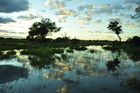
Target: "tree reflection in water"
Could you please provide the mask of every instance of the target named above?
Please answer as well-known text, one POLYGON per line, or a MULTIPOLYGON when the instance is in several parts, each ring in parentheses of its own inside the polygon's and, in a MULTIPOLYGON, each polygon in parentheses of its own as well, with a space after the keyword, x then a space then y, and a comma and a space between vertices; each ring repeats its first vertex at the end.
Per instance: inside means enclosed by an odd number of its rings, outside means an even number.
POLYGON ((120 62, 118 58, 113 59, 115 60, 109 61, 106 63, 107 67, 108 70, 112 70, 113 71, 117 69, 118 66, 119 68, 119 64, 120 62))

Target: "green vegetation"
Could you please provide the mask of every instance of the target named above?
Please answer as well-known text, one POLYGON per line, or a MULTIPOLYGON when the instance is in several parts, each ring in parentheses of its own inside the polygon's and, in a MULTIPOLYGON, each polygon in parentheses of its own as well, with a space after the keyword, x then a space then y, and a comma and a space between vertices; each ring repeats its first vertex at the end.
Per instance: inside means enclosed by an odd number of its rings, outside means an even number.
POLYGON ((43 47, 41 48, 28 49, 21 52, 21 54, 32 55, 39 56, 37 57, 42 57, 47 58, 45 57, 50 57, 56 53, 63 53, 63 49, 53 48, 45 47, 47 48, 43 47))
POLYGON ((95 53, 97 51, 93 49, 88 50, 91 52, 89 53, 95 53))
POLYGON ((107 28, 113 32, 118 36, 120 42, 121 42, 121 38, 119 34, 123 33, 122 32, 122 31, 121 27, 123 26, 119 25, 119 22, 117 21, 113 21, 115 22, 110 22, 109 26, 107 28))
POLYGON ((117 51, 121 49, 120 46, 114 45, 116 46, 112 45, 108 46, 110 45, 106 46, 101 47, 106 50, 112 51, 113 52, 117 51))
POLYGON ((46 58, 34 56, 29 56, 30 62, 31 65, 36 68, 40 69, 46 67, 47 67, 51 64, 53 64, 53 59, 50 57, 46 57, 46 58))
POLYGON ((73 47, 71 48, 75 47, 74 48, 81 46, 85 47, 83 46, 96 45, 112 45, 113 43, 114 42, 108 41, 99 41, 83 40, 72 40, 74 39, 70 40, 59 40, 59 41, 56 39, 57 40, 47 39, 45 41, 40 43, 40 41, 36 40, 31 41, 24 39, 0 39, 0 50, 2 51, 7 50, 22 49, 30 49, 44 47, 59 48, 73 47))
POLYGON ((56 26, 55 22, 51 22, 51 20, 47 18, 46 19, 42 19, 41 22, 37 22, 33 23, 33 25, 29 28, 30 32, 29 30, 29 36, 28 34, 27 39, 34 39, 45 40, 47 35, 51 33, 60 31, 61 28, 60 27, 56 27, 56 26))
POLYGON ((68 53, 72 53, 75 52, 71 49, 68 49, 67 51, 68 53))
POLYGON ((74 49, 80 51, 87 50, 87 48, 83 46, 80 46, 76 47, 71 47, 69 48, 74 49))
POLYGON ((0 52, 0 60, 2 60, 12 58, 16 57, 16 52, 12 50, 10 51, 6 52, 8 53, 0 52))

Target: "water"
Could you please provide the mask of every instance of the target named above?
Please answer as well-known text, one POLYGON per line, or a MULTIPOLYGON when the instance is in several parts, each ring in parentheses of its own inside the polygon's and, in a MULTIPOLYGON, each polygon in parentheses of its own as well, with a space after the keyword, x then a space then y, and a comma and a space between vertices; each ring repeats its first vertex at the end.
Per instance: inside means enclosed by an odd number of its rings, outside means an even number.
POLYGON ((17 51, 17 57, 11 59, 1 60, 0 63, 0 93, 125 93, 123 92, 130 93, 138 93, 140 86, 140 61, 134 62, 127 53, 122 50, 121 50, 114 52, 109 51, 105 50, 100 46, 87 46, 88 50, 82 51, 76 51, 76 49, 73 53, 69 53, 65 51, 64 54, 55 54, 54 58, 56 59, 48 63, 48 64, 44 66, 42 65, 40 66, 31 64, 32 59, 28 59, 29 55, 20 55, 20 51, 17 51), (92 53, 90 52, 91 49, 95 51, 92 53), (9 71, 7 69, 8 67, 9 71))

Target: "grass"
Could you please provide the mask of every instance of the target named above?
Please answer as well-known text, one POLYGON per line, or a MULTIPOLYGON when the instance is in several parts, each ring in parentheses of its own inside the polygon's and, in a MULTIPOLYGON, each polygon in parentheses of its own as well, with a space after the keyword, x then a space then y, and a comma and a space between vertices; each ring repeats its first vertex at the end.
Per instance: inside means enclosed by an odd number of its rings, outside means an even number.
POLYGON ((86 50, 88 49, 84 46, 80 46, 76 47, 70 47, 70 49, 74 49, 80 51, 86 50))
POLYGON ((97 51, 93 49, 88 50, 91 52, 89 53, 95 53, 97 51))
POLYGON ((47 57, 50 57, 56 53, 63 53, 64 50, 63 49, 55 48, 44 47, 40 48, 28 49, 21 52, 21 54, 28 55, 33 55, 41 57, 45 57, 43 58, 47 57))
POLYGON ((17 39, 11 39, 13 40, 8 39, 6 40, 0 40, 0 50, 4 51, 5 50, 23 49, 28 49, 37 48, 44 47, 59 48, 74 47, 84 46, 95 45, 110 45, 113 43, 109 41, 93 41, 89 40, 87 41, 83 40, 79 40, 79 41, 75 43, 74 41, 70 40, 65 41, 49 40, 41 43, 38 41, 30 41, 22 39, 21 40, 17 39))
MULTIPOLYGON (((71 48, 66 52, 73 53, 73 49, 80 51, 86 50, 86 46, 93 45, 99 45, 103 46, 104 45, 108 45, 105 47, 103 47, 103 49, 108 50, 114 52, 119 50, 122 49, 127 53, 128 53, 131 58, 135 61, 136 61, 140 60, 140 55, 139 50, 140 52, 140 47, 130 46, 132 45, 122 42, 121 44, 110 42, 112 41, 100 41, 84 40, 79 40, 75 42, 76 41, 70 40, 66 40, 61 41, 55 40, 47 40, 43 42, 40 43, 39 41, 29 41, 25 39, 20 39, 22 40, 16 39, 8 39, 2 40, 1 38, 0 43, 0 51, 10 50, 19 49, 23 49, 25 50, 20 53, 22 54, 31 55, 35 55, 41 57, 46 57, 51 56, 56 53, 63 53, 63 48, 71 48)), ((1 52, 0 53, 0 59, 9 58, 10 56, 8 55, 16 54, 12 51, 5 55, 1 52)), ((96 52, 94 50, 90 50, 91 54, 92 53, 96 52)))
POLYGON ((108 50, 113 52, 117 51, 121 49, 120 47, 116 46, 112 45, 114 46, 108 46, 102 47, 103 49, 108 50))
POLYGON ((75 52, 71 49, 65 50, 69 53, 71 53, 75 52))
POLYGON ((32 66, 37 68, 40 69, 46 67, 47 67, 51 64, 53 63, 53 59, 50 57, 46 57, 46 58, 34 56, 29 56, 30 62, 32 66))
POLYGON ((136 62, 140 60, 140 47, 136 47, 129 45, 125 46, 123 46, 124 53, 125 51, 135 63, 136 62))

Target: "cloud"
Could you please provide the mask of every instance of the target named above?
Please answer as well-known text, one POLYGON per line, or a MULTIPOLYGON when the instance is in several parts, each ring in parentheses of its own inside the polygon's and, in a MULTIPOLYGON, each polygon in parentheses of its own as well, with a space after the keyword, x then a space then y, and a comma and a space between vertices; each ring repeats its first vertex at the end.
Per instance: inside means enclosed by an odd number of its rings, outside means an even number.
POLYGON ((54 14, 58 15, 71 16, 75 16, 76 14, 76 12, 71 9, 62 9, 64 10, 59 10, 54 14))
POLYGON ((126 8, 119 4, 104 4, 99 6, 98 6, 95 11, 95 13, 98 13, 96 14, 101 13, 110 14, 114 13, 118 13, 120 11, 125 9, 126 8))
POLYGON ((41 17, 38 13, 38 15, 29 14, 27 15, 21 15, 17 17, 17 19, 30 20, 32 20, 38 18, 42 18, 42 15, 41 17))
POLYGON ((122 24, 125 26, 128 27, 140 27, 140 25, 138 24, 131 23, 122 24))
POLYGON ((19 32, 11 31, 0 29, 0 33, 9 34, 28 34, 24 32, 19 32))
POLYGON ((100 31, 88 31, 88 33, 92 33, 95 34, 93 33, 98 34, 104 34, 102 33, 107 34, 111 34, 113 32, 105 32, 102 30, 98 30, 100 31))
POLYGON ((102 22, 101 19, 97 19, 93 22, 97 23, 101 23, 102 22))
POLYGON ((84 5, 79 5, 78 8, 79 11, 88 10, 93 10, 97 7, 92 4, 86 4, 84 5))
POLYGON ((90 22, 92 19, 92 17, 90 16, 85 15, 85 16, 80 17, 76 18, 80 21, 78 22, 86 23, 90 22))
POLYGON ((61 15, 57 17, 56 21, 62 23, 62 22, 66 22, 67 18, 66 16, 61 15))
POLYGON ((88 23, 92 20, 93 14, 93 12, 89 11, 87 11, 83 14, 78 14, 77 18, 80 22, 84 23, 88 23))
POLYGON ((16 22, 16 21, 10 18, 8 18, 0 17, 0 23, 7 23, 12 22, 16 22))
MULTIPOLYGON (((47 2, 45 2, 45 6, 51 7, 51 8, 55 10, 55 14, 58 15, 71 16, 75 16, 76 14, 76 12, 74 10, 70 9, 66 9, 66 3, 67 2, 63 0, 57 1, 59 0, 47 0, 47 2)), ((67 1, 71 1, 72 0, 67 0, 67 1)))
POLYGON ((140 0, 124 0, 125 3, 130 4, 140 4, 140 0))
POLYGON ((28 0, 0 0, 0 12, 7 13, 17 12, 24 11, 29 9, 29 4, 28 0))
POLYGON ((57 0, 46 0, 48 1, 44 3, 46 4, 43 5, 48 6, 55 9, 64 9, 64 8, 66 5, 64 1, 63 0, 57 1, 59 0, 55 1, 57 0))
POLYGON ((117 21, 121 23, 120 18, 112 18, 107 21, 112 22, 117 21))

